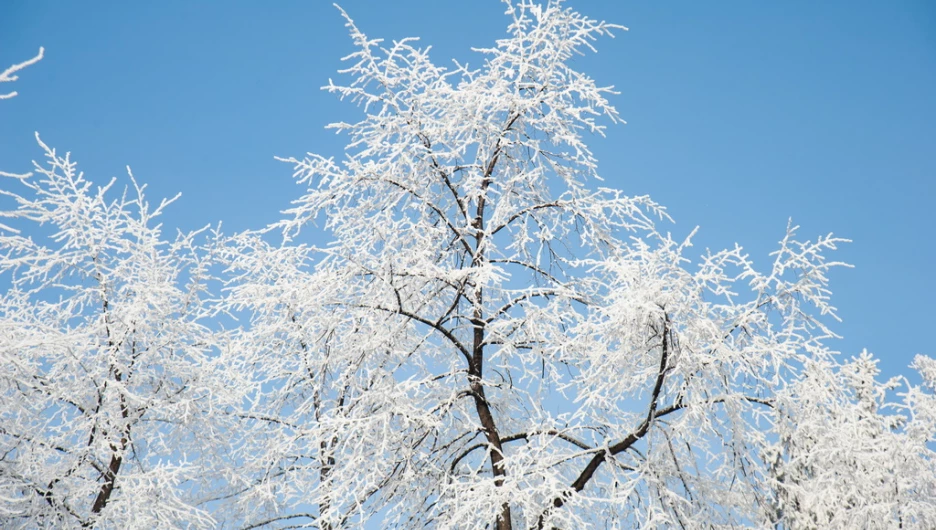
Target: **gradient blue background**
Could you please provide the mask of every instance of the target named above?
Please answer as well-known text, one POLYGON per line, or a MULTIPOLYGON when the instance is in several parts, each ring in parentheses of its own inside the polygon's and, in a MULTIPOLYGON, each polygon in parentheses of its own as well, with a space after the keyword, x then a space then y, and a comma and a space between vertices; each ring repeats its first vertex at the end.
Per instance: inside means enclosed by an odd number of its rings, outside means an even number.
MULTIPOLYGON (((600 54, 574 59, 581 69, 623 93, 613 101, 628 124, 610 128, 607 138, 592 141, 606 184, 633 194, 648 194, 671 209, 674 235, 685 236, 696 224, 701 227, 695 250, 743 244, 763 269, 790 216, 808 238, 830 232, 855 240, 834 256, 857 266, 833 274, 834 301, 844 322, 834 328, 846 338, 835 345, 850 356, 865 347, 880 356, 885 375, 903 374, 915 353, 933 354, 936 244, 936 3, 924 0, 750 2, 738 0, 712 2, 579 0, 567 4, 593 17, 627 25, 631 31, 598 42, 600 54)), ((339 156, 345 140, 322 129, 328 122, 354 119, 358 111, 319 89, 341 66, 339 58, 353 50, 341 18, 329 2, 298 1, 256 2, 67 2, 8 0, 0 2, 0 67, 32 57, 40 45, 46 47, 46 59, 22 73, 20 82, 0 86, 21 92, 16 99, 0 102, 0 170, 24 173, 41 154, 32 137, 33 130, 60 150, 70 150, 90 178, 103 184, 129 164, 140 181, 147 182, 151 199, 184 193, 163 220, 168 228, 194 229, 223 219, 226 233, 268 224, 301 192, 291 180, 291 167, 272 158, 313 152, 339 156)), ((370 37, 398 38, 419 35, 440 64, 454 57, 481 65, 470 46, 488 46, 505 34, 504 6, 496 1, 347 1, 341 4, 370 37)))

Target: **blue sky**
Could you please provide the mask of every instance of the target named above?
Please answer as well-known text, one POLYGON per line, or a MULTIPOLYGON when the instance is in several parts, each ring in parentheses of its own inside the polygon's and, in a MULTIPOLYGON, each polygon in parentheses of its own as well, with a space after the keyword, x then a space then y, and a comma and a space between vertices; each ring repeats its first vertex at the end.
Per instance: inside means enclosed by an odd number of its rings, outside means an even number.
MULTIPOLYGON (((836 256, 857 266, 832 274, 834 299, 845 322, 835 327, 846 338, 836 346, 851 355, 866 347, 881 358, 885 375, 902 374, 916 352, 936 355, 934 318, 936 237, 936 4, 925 0, 749 2, 740 0, 655 2, 582 0, 566 4, 588 15, 628 26, 630 31, 598 43, 599 54, 574 59, 583 71, 621 91, 614 103, 628 124, 611 128, 607 138, 592 141, 606 184, 633 194, 649 194, 668 207, 676 222, 671 232, 685 236, 698 224, 697 250, 743 244, 764 267, 790 216, 807 237, 830 232, 855 240, 836 256)), ((165 226, 192 229, 223 220, 226 232, 267 225, 301 192, 291 179, 291 167, 272 158, 313 152, 340 156, 344 139, 322 129, 326 123, 355 117, 355 108, 318 89, 341 67, 340 57, 352 51, 341 17, 329 2, 298 1, 256 2, 99 2, 91 3, 12 0, 0 4, 0 67, 24 60, 45 45, 47 58, 22 73, 17 98, 0 103, 0 170, 24 173, 41 154, 31 134, 37 130, 51 146, 71 151, 88 177, 102 184, 129 164, 153 197, 184 195, 168 212, 165 226)), ((440 64, 454 57, 480 65, 470 46, 486 46, 505 34, 504 6, 495 0, 470 2, 397 0, 393 2, 350 0, 341 4, 368 35, 389 39, 419 35, 440 64)))

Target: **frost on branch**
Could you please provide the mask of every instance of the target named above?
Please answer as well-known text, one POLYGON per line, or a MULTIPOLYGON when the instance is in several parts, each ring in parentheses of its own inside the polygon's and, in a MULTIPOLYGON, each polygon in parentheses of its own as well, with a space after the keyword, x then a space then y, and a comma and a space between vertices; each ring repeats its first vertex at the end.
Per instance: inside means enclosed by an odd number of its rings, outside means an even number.
POLYGON ((193 245, 194 234, 180 234, 173 240, 164 240, 155 221, 170 200, 152 208, 131 174, 129 189, 115 190, 115 179, 97 189, 78 172, 75 163, 40 142, 47 160, 35 166, 35 175, 5 180, 0 190, 5 202, 1 215, 7 224, 0 233, 0 271, 8 288, 0 298, 0 426, 0 521, 4 528, 56 527, 149 528, 176 526, 213 527, 213 517, 197 505, 212 459, 198 442, 218 424, 209 415, 212 383, 207 374, 211 335, 200 321, 207 315, 201 299, 203 264, 193 245))
MULTIPOLYGON (((30 59, 13 65, 0 72, 0 83, 17 81, 18 77, 17 72, 27 67, 36 63, 43 58, 44 52, 44 48, 40 47, 38 54, 30 59)), ((0 100, 5 99, 10 99, 19 94, 15 91, 4 94, 0 93, 0 100)))
POLYGON ((773 524, 788 528, 929 528, 935 526, 936 466, 931 444, 936 430, 931 420, 932 395, 925 396, 919 388, 908 387, 903 403, 889 403, 885 395, 904 386, 898 378, 882 383, 876 382, 877 360, 865 351, 860 356, 838 366, 809 361, 795 383, 777 394, 773 432, 778 438, 766 446, 764 457, 767 469, 763 490, 773 507, 767 515, 773 524))
MULTIPOLYGON (((593 40, 625 28, 585 18, 556 1, 544 5, 508 2, 509 36, 481 52, 481 66, 438 67, 413 38, 388 43, 368 37, 344 14, 357 51, 346 57, 345 82, 330 81, 324 89, 361 107, 361 120, 329 126, 349 137, 344 156, 287 158, 304 190, 282 221, 264 233, 243 233, 224 242, 218 253, 228 266, 226 310, 249 315, 249 327, 230 337, 230 361, 251 379, 243 386, 246 426, 239 456, 248 486, 228 509, 247 524, 306 525, 332 529, 357 527, 369 519, 386 528, 551 528, 764 526, 792 521, 778 506, 789 492, 777 480, 776 445, 788 416, 811 399, 797 393, 807 366, 828 378, 839 372, 828 322, 835 319, 827 271, 842 264, 826 258, 843 241, 830 235, 803 241, 789 225, 767 272, 760 271, 740 247, 707 254, 695 265, 687 252, 692 240, 676 241, 656 226, 667 213, 650 199, 595 186, 601 174, 584 140, 620 118, 607 98, 613 92, 572 67, 571 57, 593 49, 593 40), (319 248, 301 243, 307 230, 325 230, 332 242, 319 248), (270 243, 278 231, 284 242, 270 243)), ((881 395, 878 382, 860 390, 833 392, 825 418, 881 395)), ((886 513, 917 525, 930 516, 886 513)), ((933 505, 922 501, 918 514, 932 513, 933 505)))

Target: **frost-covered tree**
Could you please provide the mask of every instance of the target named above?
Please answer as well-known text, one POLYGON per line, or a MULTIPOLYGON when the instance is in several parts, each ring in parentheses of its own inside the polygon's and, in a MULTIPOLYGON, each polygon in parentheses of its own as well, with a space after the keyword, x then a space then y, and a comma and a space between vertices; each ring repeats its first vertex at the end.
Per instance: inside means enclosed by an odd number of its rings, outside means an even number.
POLYGON ((135 180, 121 195, 112 182, 95 190, 66 156, 49 149, 35 176, 7 175, 0 231, 0 265, 5 291, 0 301, 0 524, 5 527, 435 528, 463 529, 933 527, 936 523, 936 361, 920 355, 914 363, 924 385, 879 380, 870 354, 842 363, 830 346, 835 318, 827 271, 841 264, 826 257, 843 241, 830 235, 804 241, 790 223, 767 267, 758 269, 741 247, 691 255, 691 237, 675 239, 662 227, 670 218, 656 202, 602 186, 600 169, 585 140, 621 120, 608 99, 614 92, 574 68, 573 58, 624 27, 588 19, 554 0, 544 5, 507 1, 508 35, 480 52, 481 66, 438 67, 412 38, 387 44, 368 37, 346 16, 356 51, 347 57, 346 81, 324 88, 359 107, 359 119, 330 125, 349 139, 342 159, 315 155, 286 159, 305 191, 273 226, 197 244, 194 232, 166 239, 155 219, 171 200, 151 209, 135 180))
MULTIPOLYGON (((874 359, 866 352, 841 366, 809 362, 796 382, 777 392, 775 401, 776 421, 772 432, 778 436, 765 453, 769 471, 766 485, 773 490, 775 512, 773 522, 785 528, 930 528, 936 526, 936 480, 936 455, 927 445, 935 440, 936 426, 932 420, 933 398, 920 388, 910 387, 902 403, 887 402, 886 394, 901 387, 899 377, 880 385, 875 379, 879 372, 874 359)), ((917 366, 932 361, 918 356, 917 366)))
MULTIPOLYGON (((838 377, 827 322, 836 316, 827 285, 828 254, 841 240, 828 235, 802 242, 791 225, 764 273, 738 247, 704 255, 694 265, 685 254, 691 240, 677 241, 656 226, 667 213, 650 199, 601 187, 598 166, 584 140, 620 119, 607 98, 613 92, 575 69, 569 59, 591 49, 594 39, 625 28, 586 18, 554 1, 544 6, 524 1, 507 4, 510 34, 483 53, 482 66, 437 67, 411 38, 385 45, 368 37, 346 16, 357 51, 348 57, 347 84, 329 83, 325 89, 359 105, 365 115, 357 121, 330 125, 350 138, 342 160, 318 155, 287 159, 305 192, 272 231, 281 230, 282 244, 270 244, 268 234, 250 233, 230 238, 221 251, 229 268, 227 310, 252 314, 249 326, 230 340, 227 361, 244 375, 242 463, 244 491, 229 510, 245 525, 304 525, 330 529, 355 527, 374 519, 384 528, 577 528, 790 526, 786 465, 800 466, 795 457, 767 458, 802 446, 787 421, 793 407, 810 408, 825 420, 878 402, 882 386, 839 388, 803 384, 803 374, 816 369, 829 381, 838 377), (333 240, 326 246, 302 244, 302 233, 323 228, 333 240)), ((866 429, 872 445, 849 445, 851 454, 827 460, 856 474, 897 470, 878 458, 896 456, 873 437, 889 433, 891 418, 852 416, 834 425, 866 429)), ((873 511, 891 526, 901 510, 873 511)), ((799 473, 797 485, 822 488, 809 482, 818 474, 799 473)), ((917 491, 922 510, 932 513, 934 503, 917 491)), ((824 503, 815 513, 846 508, 824 503)))
POLYGON ((174 240, 163 239, 156 219, 170 200, 151 208, 135 179, 121 193, 113 181, 95 189, 71 160, 41 143, 46 155, 45 164, 36 164, 34 176, 3 174, 4 224, 0 226, 0 268, 6 289, 0 299, 0 525, 4 528, 111 528, 212 527, 213 517, 197 505, 207 486, 214 486, 212 445, 201 445, 198 440, 223 441, 214 430, 218 419, 211 411, 213 388, 209 352, 213 336, 201 322, 208 312, 202 300, 204 261, 194 250, 193 234, 179 234, 174 240))

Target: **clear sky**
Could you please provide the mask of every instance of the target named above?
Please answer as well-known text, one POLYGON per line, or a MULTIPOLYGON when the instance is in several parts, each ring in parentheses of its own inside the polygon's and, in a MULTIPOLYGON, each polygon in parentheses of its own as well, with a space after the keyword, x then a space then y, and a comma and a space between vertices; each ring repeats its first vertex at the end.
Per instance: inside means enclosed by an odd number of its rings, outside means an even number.
MULTIPOLYGON (((630 32, 598 42, 599 54, 575 59, 583 71, 623 92, 614 102, 628 124, 611 128, 607 138, 592 142, 607 184, 633 194, 648 194, 671 209, 675 236, 701 226, 696 250, 743 244, 763 267, 791 216, 805 237, 830 232, 855 240, 836 256, 857 266, 832 275, 835 300, 845 321, 835 329, 846 338, 836 346, 850 355, 865 347, 879 355, 886 375, 902 374, 915 353, 935 354, 936 266, 936 3, 926 0, 666 1, 578 0, 566 4, 593 17, 629 26, 630 32)), ((319 90, 341 65, 339 58, 353 50, 338 12, 326 1, 73 2, 6 0, 0 2, 0 68, 31 57, 44 45, 47 58, 22 73, 20 81, 0 88, 19 90, 20 96, 0 103, 0 170, 24 173, 41 154, 32 137, 37 130, 49 145, 71 152, 88 177, 103 184, 130 164, 138 180, 148 183, 151 199, 183 192, 164 220, 168 228, 194 229, 223 219, 226 232, 267 225, 301 192, 291 181, 291 167, 272 158, 312 152, 340 156, 344 139, 322 129, 327 122, 354 119, 356 109, 319 90)), ((507 20, 498 1, 347 0, 341 4, 369 36, 389 39, 419 35, 440 64, 454 57, 479 65, 481 57, 468 51, 505 35, 507 20)))

